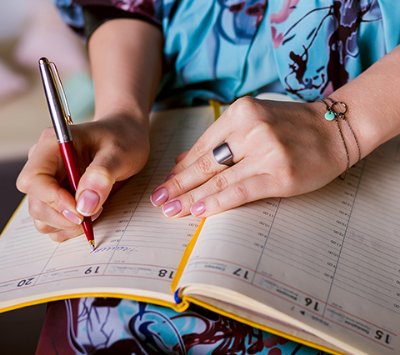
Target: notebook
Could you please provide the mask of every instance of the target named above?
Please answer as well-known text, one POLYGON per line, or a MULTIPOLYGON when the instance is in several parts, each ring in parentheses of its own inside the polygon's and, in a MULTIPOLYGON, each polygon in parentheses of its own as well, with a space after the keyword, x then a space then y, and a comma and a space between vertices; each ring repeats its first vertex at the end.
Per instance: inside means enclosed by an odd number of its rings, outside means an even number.
POLYGON ((210 106, 157 112, 152 115, 152 156, 142 172, 131 179, 108 200, 100 219, 94 224, 97 249, 90 252, 84 235, 59 244, 37 232, 28 213, 27 200, 23 201, 2 234, 0 241, 0 310, 4 311, 58 299, 87 296, 118 297, 150 302, 183 311, 193 303, 259 328, 332 353, 400 354, 399 332, 400 324, 400 140, 395 139, 382 146, 350 170, 344 179, 338 178, 322 189, 305 195, 282 199, 276 198, 262 200, 201 220, 191 217, 168 219, 148 201, 152 190, 168 176, 177 155, 190 147, 213 120, 213 111, 210 106))

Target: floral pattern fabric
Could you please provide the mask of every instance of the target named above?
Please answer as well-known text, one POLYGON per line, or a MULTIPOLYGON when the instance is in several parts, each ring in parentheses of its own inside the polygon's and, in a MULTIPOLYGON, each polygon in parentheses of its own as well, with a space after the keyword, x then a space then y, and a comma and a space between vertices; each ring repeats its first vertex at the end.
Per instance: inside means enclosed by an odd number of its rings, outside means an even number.
POLYGON ((320 351, 245 325, 233 320, 205 310, 195 308, 181 313, 177 313, 170 309, 149 304, 132 301, 106 298, 85 298, 54 302, 49 304, 45 323, 36 354, 44 354, 48 355, 57 354, 116 354, 120 355, 129 354, 186 354, 190 355, 203 354, 257 354, 280 355, 323 355, 320 351))
POLYGON ((299 99, 313 101, 328 95, 333 91, 352 79, 400 43, 400 7, 395 0, 199 0, 57 0, 56 3, 65 21, 73 27, 81 29, 84 25, 82 7, 92 5, 114 7, 146 18, 161 28, 165 39, 164 51, 166 72, 158 100, 178 104, 192 104, 197 100, 217 99, 224 102, 230 102, 241 96, 266 91, 276 91, 285 92, 299 99))

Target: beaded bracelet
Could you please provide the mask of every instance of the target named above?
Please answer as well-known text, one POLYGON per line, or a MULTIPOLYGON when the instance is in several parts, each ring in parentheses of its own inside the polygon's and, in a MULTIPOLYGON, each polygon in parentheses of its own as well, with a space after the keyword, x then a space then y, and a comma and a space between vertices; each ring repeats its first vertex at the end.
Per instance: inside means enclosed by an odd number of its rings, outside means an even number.
POLYGON ((346 123, 356 143, 357 148, 358 152, 358 159, 356 163, 361 160, 361 151, 360 147, 359 142, 348 120, 345 115, 347 111, 347 106, 344 102, 338 101, 333 100, 333 99, 328 97, 328 98, 320 100, 325 104, 327 110, 324 115, 324 118, 328 121, 336 121, 337 126, 343 145, 345 149, 347 161, 346 172, 350 167, 350 158, 349 149, 344 136, 341 125, 342 121, 346 123))

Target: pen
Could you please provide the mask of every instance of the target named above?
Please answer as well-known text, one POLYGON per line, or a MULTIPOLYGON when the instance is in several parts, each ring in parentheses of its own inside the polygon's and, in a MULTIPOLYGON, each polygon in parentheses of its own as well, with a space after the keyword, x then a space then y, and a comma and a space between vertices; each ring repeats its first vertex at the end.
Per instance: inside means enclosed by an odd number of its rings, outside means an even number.
MULTIPOLYGON (((62 85, 56 66, 46 58, 39 58, 39 68, 52 121, 58 141, 63 161, 71 188, 75 194, 81 176, 76 153, 73 144, 72 137, 69 126, 72 122, 71 116, 64 91, 62 85)), ((92 222, 90 217, 84 217, 82 224, 83 229, 87 239, 93 251, 95 247, 94 235, 93 231, 92 222)))

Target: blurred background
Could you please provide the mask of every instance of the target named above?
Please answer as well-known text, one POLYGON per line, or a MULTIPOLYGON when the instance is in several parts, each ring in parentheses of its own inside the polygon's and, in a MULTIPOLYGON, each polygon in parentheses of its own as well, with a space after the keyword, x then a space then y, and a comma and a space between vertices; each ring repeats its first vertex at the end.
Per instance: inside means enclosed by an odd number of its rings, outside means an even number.
MULTIPOLYGON (((76 123, 90 118, 93 110, 93 93, 87 62, 85 43, 63 23, 51 0, 15 0, 0 2, 0 230, 2 230, 23 196, 15 189, 15 180, 26 159, 29 148, 36 142, 43 128, 52 126, 39 74, 38 65, 39 58, 44 56, 56 63, 65 88, 72 116, 76 123)), ((2 354, 34 354, 45 311, 45 304, 0 314, 0 348, 2 354)))

